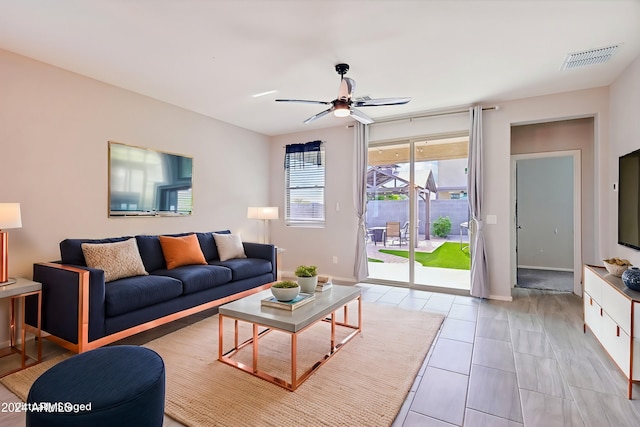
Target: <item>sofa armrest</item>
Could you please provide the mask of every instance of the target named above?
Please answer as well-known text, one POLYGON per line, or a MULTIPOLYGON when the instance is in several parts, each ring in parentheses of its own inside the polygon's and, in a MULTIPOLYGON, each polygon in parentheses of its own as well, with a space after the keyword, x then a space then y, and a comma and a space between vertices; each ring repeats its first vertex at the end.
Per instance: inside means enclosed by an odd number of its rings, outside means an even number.
POLYGON ((86 267, 53 262, 34 264, 34 280, 42 283, 42 329, 57 338, 58 343, 78 353, 82 352, 88 343, 105 335, 105 284, 103 271, 86 267))
POLYGON ((243 242, 245 253, 249 258, 258 258, 265 259, 270 261, 272 265, 272 270, 274 281, 277 276, 277 251, 275 246, 271 244, 264 244, 249 242, 243 242))

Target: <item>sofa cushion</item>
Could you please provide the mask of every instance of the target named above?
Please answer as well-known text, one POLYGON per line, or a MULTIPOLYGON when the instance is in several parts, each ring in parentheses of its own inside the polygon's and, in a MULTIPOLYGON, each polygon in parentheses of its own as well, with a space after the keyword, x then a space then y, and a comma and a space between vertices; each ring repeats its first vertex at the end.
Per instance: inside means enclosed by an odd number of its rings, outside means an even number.
POLYGON ((232 273, 230 269, 224 266, 206 265, 190 265, 171 269, 160 270, 152 272, 152 275, 159 275, 172 277, 181 281, 183 285, 183 293, 188 294, 193 293, 227 283, 232 280, 232 273))
MULTIPOLYGON (((158 235, 137 235, 136 238, 139 250, 146 270, 149 272, 167 268, 158 235)), ((217 249, 211 232, 206 233, 198 232, 196 235, 198 239, 204 256, 207 261, 219 259, 217 249)), ((194 233, 181 233, 177 234, 170 234, 169 237, 176 237, 185 236, 194 233)), ((230 234, 229 229, 215 232, 221 234, 230 234)))
POLYGON ((232 273, 232 280, 235 281, 249 278, 272 272, 272 266, 270 261, 268 260, 256 258, 240 258, 224 261, 213 261, 209 264, 223 266, 229 268, 232 273))
POLYGON ((145 269, 140 256, 135 238, 133 238, 120 242, 96 244, 84 243, 81 245, 84 255, 86 261, 87 267, 103 270, 105 275, 103 279, 107 282, 123 278, 148 274, 145 269))
POLYGON ((105 243, 121 242, 129 239, 133 236, 101 239, 66 239, 60 242, 61 263, 66 264, 70 264, 74 265, 87 266, 81 245, 84 243, 98 244, 105 243))
POLYGON ((126 313, 148 306, 169 300, 180 296, 183 292, 183 288, 182 283, 174 278, 169 277, 149 275, 125 278, 108 283, 105 287, 105 298, 106 316, 111 317, 126 313))
MULTIPOLYGON (((196 234, 200 243, 201 248, 206 260, 208 261, 215 260, 219 259, 219 256, 216 244, 213 235, 210 231, 205 233, 199 232, 196 234)), ((220 230, 213 233, 220 234, 231 234, 231 230, 220 230)))
POLYGON ((213 233, 213 235, 218 251, 220 261, 225 261, 231 259, 242 258, 246 258, 243 245, 239 235, 227 234, 221 234, 213 233))
POLYGON ((181 266, 199 264, 207 264, 206 260, 203 254, 198 240, 195 234, 190 234, 186 236, 177 237, 165 236, 159 236, 160 242, 166 263, 167 269, 173 269, 181 266))

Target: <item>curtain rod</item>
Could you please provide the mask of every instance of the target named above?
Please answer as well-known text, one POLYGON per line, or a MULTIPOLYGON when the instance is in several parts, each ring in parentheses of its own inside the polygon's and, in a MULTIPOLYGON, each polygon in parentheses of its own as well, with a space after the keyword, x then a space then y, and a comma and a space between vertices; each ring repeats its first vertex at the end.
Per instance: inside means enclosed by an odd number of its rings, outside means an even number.
MULTIPOLYGON (((399 117, 392 117, 385 119, 380 119, 375 121, 375 123, 387 123, 397 121, 408 120, 410 121, 414 119, 426 118, 433 117, 468 113, 471 107, 466 108, 462 108, 454 110, 426 113, 413 116, 399 117)), ((482 109, 483 111, 492 110, 499 110, 500 106, 490 106, 488 107, 483 107, 482 109)))

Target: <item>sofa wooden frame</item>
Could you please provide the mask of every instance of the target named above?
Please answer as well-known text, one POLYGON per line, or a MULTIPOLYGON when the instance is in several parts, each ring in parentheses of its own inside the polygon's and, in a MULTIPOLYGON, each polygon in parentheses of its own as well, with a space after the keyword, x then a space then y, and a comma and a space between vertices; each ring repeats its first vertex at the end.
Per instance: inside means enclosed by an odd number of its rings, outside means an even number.
POLYGON ((67 265, 52 263, 37 263, 43 266, 60 269, 76 273, 78 277, 78 298, 79 302, 78 313, 78 344, 74 343, 51 334, 42 335, 44 338, 58 345, 75 353, 81 353, 107 345, 136 334, 200 312, 270 288, 273 283, 269 283, 215 300, 138 325, 103 337, 90 342, 88 338, 89 328, 89 281, 90 271, 67 265))

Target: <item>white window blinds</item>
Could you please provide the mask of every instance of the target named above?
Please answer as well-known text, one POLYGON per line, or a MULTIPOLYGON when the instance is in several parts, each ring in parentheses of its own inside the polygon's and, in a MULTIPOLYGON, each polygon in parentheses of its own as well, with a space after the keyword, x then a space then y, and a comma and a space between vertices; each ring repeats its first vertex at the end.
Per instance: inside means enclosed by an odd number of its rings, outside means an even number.
POLYGON ((325 216, 325 155, 322 141, 314 141, 303 144, 292 144, 286 146, 285 159, 285 225, 300 226, 324 226, 325 216))

